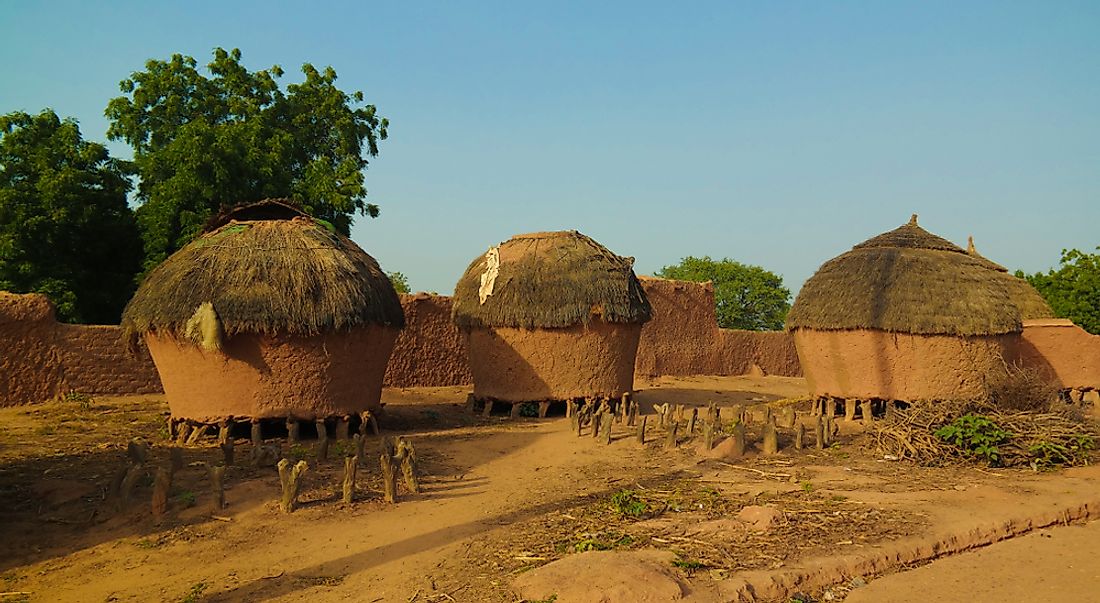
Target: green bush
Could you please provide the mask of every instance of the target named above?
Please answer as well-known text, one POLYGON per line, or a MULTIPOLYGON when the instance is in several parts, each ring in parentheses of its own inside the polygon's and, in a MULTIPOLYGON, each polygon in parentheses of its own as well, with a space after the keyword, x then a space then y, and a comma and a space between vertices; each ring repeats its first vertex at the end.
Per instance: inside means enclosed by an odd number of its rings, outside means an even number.
POLYGON ((999 464, 1001 457, 999 446, 1008 442, 1013 434, 1002 429, 995 423, 985 416, 971 414, 967 414, 944 426, 935 431, 934 435, 942 440, 959 448, 967 455, 982 459, 994 465, 999 464))

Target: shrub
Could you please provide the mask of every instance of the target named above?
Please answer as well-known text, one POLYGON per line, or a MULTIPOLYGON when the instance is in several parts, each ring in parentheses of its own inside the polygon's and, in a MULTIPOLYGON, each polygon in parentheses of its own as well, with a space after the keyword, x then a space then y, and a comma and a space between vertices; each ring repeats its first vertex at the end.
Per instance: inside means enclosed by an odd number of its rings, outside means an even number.
POLYGON ((967 455, 982 459, 994 465, 999 464, 1001 457, 999 446, 1011 440, 1012 434, 1002 429, 990 419, 981 415, 967 414, 936 430, 933 434, 942 440, 959 448, 967 455))

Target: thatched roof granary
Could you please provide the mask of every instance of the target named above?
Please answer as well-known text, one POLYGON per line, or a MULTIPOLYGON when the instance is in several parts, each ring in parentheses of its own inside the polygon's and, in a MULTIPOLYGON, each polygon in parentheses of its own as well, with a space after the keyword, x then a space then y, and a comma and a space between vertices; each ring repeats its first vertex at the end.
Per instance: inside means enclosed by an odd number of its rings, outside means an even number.
POLYGON ((574 230, 517 235, 474 260, 456 285, 452 318, 468 338, 470 363, 477 398, 515 402, 619 395, 632 390, 634 362, 642 323, 649 320, 652 309, 632 268, 634 259, 617 256, 594 240, 574 230))
POLYGON ((794 334, 800 360, 810 386, 816 395, 848 398, 900 400, 957 398, 983 395, 989 376, 1004 369, 1004 363, 1021 328, 1021 317, 1003 273, 990 269, 988 260, 975 258, 959 247, 919 227, 915 214, 909 223, 857 245, 853 249, 825 263, 803 286, 788 316, 786 328, 794 334))
POLYGON ((229 416, 252 419, 291 416, 304 419, 354 414, 378 406, 383 374, 398 331, 404 326, 404 316, 396 292, 376 261, 350 240, 282 200, 268 200, 236 208, 213 220, 205 232, 150 272, 124 311, 122 326, 129 338, 144 336, 157 366, 173 416, 199 421, 214 421, 229 416))

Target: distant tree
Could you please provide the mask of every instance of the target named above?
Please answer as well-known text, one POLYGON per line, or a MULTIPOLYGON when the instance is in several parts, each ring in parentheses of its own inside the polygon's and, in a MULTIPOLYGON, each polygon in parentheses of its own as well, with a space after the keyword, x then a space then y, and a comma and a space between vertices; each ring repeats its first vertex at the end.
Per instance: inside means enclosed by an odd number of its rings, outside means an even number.
POLYGON ((141 245, 133 215, 126 202, 130 186, 124 163, 111 158, 103 145, 83 140, 77 123, 70 119, 62 120, 49 108, 36 115, 16 111, 0 117, 0 290, 43 293, 53 301, 60 319, 71 322, 118 323, 122 309, 134 290, 134 277, 140 267, 141 245))
POLYGON ((1086 253, 1074 249, 1062 251, 1060 266, 1057 270, 1052 269, 1045 273, 1026 275, 1021 271, 1016 272, 1017 276, 1024 278, 1038 290, 1051 306, 1057 316, 1069 319, 1090 333, 1100 334, 1100 255, 1086 253))
POLYGON ((657 277, 698 282, 712 281, 714 287, 717 322, 723 328, 753 330, 782 330, 789 307, 790 291, 784 287, 781 277, 758 266, 747 265, 727 258, 717 261, 705 256, 701 258, 686 257, 677 265, 665 267, 655 273, 657 277))
POLYGON ((395 271, 387 273, 387 274, 397 293, 402 293, 406 294, 411 292, 407 278, 403 273, 395 271))
POLYGON ((276 80, 284 74, 279 65, 252 73, 240 64, 241 51, 216 48, 207 69, 211 77, 201 74, 194 58, 177 54, 167 61, 150 59, 142 70, 119 84, 125 95, 111 100, 105 112, 110 121, 108 138, 127 141, 134 149, 134 163, 139 179, 137 216, 145 246, 145 269, 153 267, 198 234, 209 216, 224 206, 274 197, 291 197, 303 203, 305 211, 332 224, 342 233, 348 235, 355 213, 377 217, 379 208, 366 200, 363 170, 378 151, 378 142, 387 138, 388 120, 378 116, 374 105, 356 106, 363 102, 362 92, 347 94, 335 86, 336 73, 330 66, 320 71, 307 62, 302 68, 305 81, 288 85, 284 93, 276 80))

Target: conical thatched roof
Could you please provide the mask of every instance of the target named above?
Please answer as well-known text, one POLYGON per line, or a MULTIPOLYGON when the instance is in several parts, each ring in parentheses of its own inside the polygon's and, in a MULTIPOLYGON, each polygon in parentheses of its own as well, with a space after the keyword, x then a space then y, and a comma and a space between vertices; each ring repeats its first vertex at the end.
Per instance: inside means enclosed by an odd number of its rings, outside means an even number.
POLYGON ((651 318, 650 304, 632 268, 634 259, 617 256, 592 239, 576 231, 562 231, 517 235, 474 260, 456 285, 452 313, 455 324, 463 328, 490 327, 559 328, 588 323, 594 316, 608 323, 643 323, 651 318))
POLYGON ((968 240, 967 254, 998 273, 1012 300, 1019 310, 1022 320, 1055 318, 1055 314, 1049 304, 1035 288, 1025 280, 1009 273, 1006 268, 984 257, 977 251, 972 236, 968 240))
POLYGON ((183 335, 189 320, 194 322, 203 316, 200 307, 209 302, 224 334, 249 333, 312 335, 370 324, 404 327, 404 316, 397 294, 376 261, 353 242, 281 200, 269 200, 240 207, 212 220, 206 232, 168 258, 148 274, 123 313, 122 328, 131 338, 148 331, 168 331, 183 335))
POLYGON ((787 329, 807 328, 820 330, 873 329, 903 333, 957 335, 986 335, 1018 332, 1021 328, 1020 312, 1013 303, 1003 275, 948 241, 921 228, 914 215, 909 223, 857 245, 851 250, 825 263, 803 286, 787 318, 787 329))

